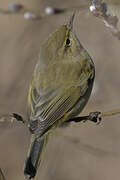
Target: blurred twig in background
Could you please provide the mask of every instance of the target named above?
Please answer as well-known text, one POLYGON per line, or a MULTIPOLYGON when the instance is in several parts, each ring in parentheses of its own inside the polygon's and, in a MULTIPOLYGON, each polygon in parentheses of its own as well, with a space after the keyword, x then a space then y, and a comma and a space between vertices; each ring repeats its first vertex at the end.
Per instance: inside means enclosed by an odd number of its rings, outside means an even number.
MULTIPOLYGON (((109 11, 109 2, 107 3, 106 1, 108 0, 105 0, 105 3, 104 0, 91 0, 92 4, 90 7, 90 11, 94 14, 93 15, 103 20, 106 26, 110 29, 114 36, 115 35, 119 40, 120 38, 120 31, 119 22, 120 24, 119 20, 120 22, 119 18, 120 18, 118 13, 117 12, 117 6, 118 6, 120 5, 120 1, 119 4, 118 2, 115 8, 114 9, 113 11, 110 7, 111 11, 109 11)), ((114 0, 112 1, 113 5, 110 6, 113 6, 114 4, 114 0)), ((119 11, 120 11, 120 7, 119 7, 119 11)))
POLYGON ((61 134, 61 130, 60 132, 58 128, 56 132, 55 130, 55 136, 61 137, 66 141, 70 143, 73 143, 75 148, 79 148, 77 149, 90 153, 95 156, 106 157, 114 154, 111 153, 113 152, 109 152, 103 149, 96 147, 90 145, 90 144, 82 142, 83 141, 79 138, 81 137, 77 137, 73 136, 75 137, 69 135, 69 136, 62 132, 61 134))
POLYGON ((5 178, 3 173, 0 167, 0 180, 5 180, 5 178))
POLYGON ((16 14, 23 15, 24 17, 24 19, 31 20, 39 20, 44 17, 51 15, 55 15, 68 12, 69 11, 73 11, 74 9, 78 10, 82 10, 90 8, 90 10, 94 16, 98 17, 98 18, 103 20, 105 24, 118 39, 120 39, 120 27, 118 26, 119 20, 118 14, 115 13, 115 11, 109 12, 109 2, 107 3, 106 1, 108 0, 103 1, 105 0, 88 0, 88 4, 80 5, 79 7, 67 8, 59 8, 51 7, 49 6, 44 9, 44 12, 42 12, 31 10, 26 7, 22 4, 12 2, 8 5, 8 9, 0 9, 0 14, 9 15, 16 14), (90 6, 89 8, 89 4, 91 4, 90 6))
POLYGON ((49 7, 49 6, 45 8, 44 12, 38 12, 40 11, 35 12, 34 10, 31 10, 26 7, 22 4, 16 3, 11 2, 8 6, 8 9, 0 9, 0 14, 9 15, 15 14, 19 14, 24 16, 24 19, 31 20, 39 20, 44 17, 51 15, 54 15, 63 13, 74 10, 74 9, 79 10, 83 10, 88 8, 88 6, 86 5, 82 5, 78 7, 68 8, 61 8, 49 7))

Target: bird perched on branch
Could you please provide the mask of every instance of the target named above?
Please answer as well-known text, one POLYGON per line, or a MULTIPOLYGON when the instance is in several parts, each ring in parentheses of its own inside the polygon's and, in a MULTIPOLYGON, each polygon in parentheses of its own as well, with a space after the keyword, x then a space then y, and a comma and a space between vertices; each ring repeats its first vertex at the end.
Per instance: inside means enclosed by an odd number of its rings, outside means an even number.
POLYGON ((60 26, 58 30, 51 34, 41 47, 40 54, 38 61, 33 74, 33 78, 30 86, 28 98, 28 124, 31 134, 31 142, 25 166, 24 172, 27 178, 31 179, 35 177, 38 168, 40 164, 45 147, 49 136, 55 128, 60 126, 80 113, 86 104, 90 96, 93 85, 95 74, 95 70, 93 62, 90 56, 81 43, 73 31, 73 23, 75 12, 74 12, 69 21, 64 25, 60 26))

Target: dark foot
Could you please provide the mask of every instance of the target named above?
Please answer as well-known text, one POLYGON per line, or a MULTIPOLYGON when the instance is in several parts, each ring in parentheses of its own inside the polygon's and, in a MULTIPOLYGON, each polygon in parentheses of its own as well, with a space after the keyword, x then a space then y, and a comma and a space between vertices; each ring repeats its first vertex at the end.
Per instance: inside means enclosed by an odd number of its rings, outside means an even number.
POLYGON ((72 119, 70 119, 66 122, 77 122, 75 123, 80 122, 82 121, 83 122, 89 121, 88 120, 98 124, 100 124, 101 120, 102 120, 100 116, 98 116, 102 113, 100 112, 91 112, 88 116, 76 117, 72 119))
POLYGON ((25 123, 21 115, 14 113, 12 113, 12 117, 16 119, 17 121, 21 121, 21 122, 25 123))
POLYGON ((98 111, 94 112, 91 112, 88 116, 88 120, 89 120, 97 124, 97 125, 100 124, 100 123, 102 119, 99 115, 102 113, 100 112, 96 112, 98 111))

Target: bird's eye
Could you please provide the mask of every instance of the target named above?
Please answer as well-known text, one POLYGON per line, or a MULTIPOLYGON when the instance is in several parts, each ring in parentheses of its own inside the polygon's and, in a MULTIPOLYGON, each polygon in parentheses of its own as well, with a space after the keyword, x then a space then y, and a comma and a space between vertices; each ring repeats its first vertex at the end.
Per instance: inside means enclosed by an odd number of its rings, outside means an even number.
POLYGON ((66 46, 70 46, 71 42, 69 38, 67 38, 66 42, 66 46))

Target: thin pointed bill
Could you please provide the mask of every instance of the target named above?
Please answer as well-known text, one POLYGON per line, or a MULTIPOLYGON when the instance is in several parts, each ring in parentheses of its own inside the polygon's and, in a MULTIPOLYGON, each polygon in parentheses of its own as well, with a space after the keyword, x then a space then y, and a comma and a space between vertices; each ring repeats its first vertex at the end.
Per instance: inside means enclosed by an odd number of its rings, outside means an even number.
POLYGON ((76 11, 74 11, 67 24, 69 30, 72 30, 73 26, 74 16, 75 18, 76 11))

